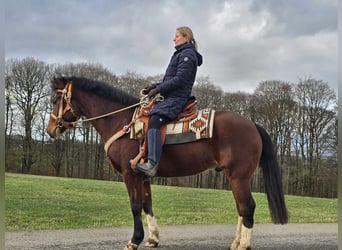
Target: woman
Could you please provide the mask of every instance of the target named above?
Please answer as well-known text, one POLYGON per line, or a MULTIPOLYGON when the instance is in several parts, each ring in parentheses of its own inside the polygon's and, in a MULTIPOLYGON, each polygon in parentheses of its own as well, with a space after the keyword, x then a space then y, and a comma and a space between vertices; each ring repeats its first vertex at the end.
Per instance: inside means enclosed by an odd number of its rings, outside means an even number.
POLYGON ((137 169, 143 172, 150 177, 155 176, 161 155, 162 143, 160 132, 160 127, 168 122, 176 119, 179 114, 185 107, 191 97, 192 88, 195 80, 197 69, 202 63, 202 57, 197 50, 197 44, 194 38, 192 30, 188 27, 180 27, 176 29, 175 36, 173 40, 175 44, 175 51, 166 70, 162 83, 153 84, 145 89, 144 92, 146 94, 151 98, 159 93, 164 97, 164 101, 155 103, 154 107, 150 114, 147 136, 148 146, 148 161, 145 163, 137 165, 137 169))

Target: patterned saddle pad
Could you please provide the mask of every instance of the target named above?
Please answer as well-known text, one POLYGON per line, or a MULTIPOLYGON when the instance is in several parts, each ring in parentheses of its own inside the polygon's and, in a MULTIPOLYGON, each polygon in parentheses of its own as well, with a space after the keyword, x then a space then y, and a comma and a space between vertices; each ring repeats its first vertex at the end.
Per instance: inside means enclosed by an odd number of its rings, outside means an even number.
MULTIPOLYGON (((163 144, 176 144, 190 142, 206 138, 212 138, 214 117, 215 110, 209 109, 198 110, 197 114, 190 119, 183 119, 176 121, 171 122, 165 125, 161 129, 161 133, 163 140, 163 144)), ((143 140, 147 131, 148 117, 144 116, 137 119, 134 124, 131 128, 130 137, 132 139, 139 140, 143 140)), ((132 118, 136 117, 137 110, 132 118)))

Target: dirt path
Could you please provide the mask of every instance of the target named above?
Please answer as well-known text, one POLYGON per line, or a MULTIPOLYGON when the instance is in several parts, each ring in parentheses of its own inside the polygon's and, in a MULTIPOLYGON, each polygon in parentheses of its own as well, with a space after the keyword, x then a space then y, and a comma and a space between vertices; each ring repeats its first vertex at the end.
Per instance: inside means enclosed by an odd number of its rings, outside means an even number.
MULTIPOLYGON (((55 250, 65 249, 76 250, 80 249, 113 250, 121 250, 133 233, 131 226, 121 228, 89 229, 45 231, 24 232, 6 233, 6 250, 43 249, 55 250)), ((254 229, 252 246, 254 250, 269 250, 274 249, 289 250, 322 249, 327 250, 338 249, 338 224, 289 224, 284 226, 267 224, 257 224, 254 229)), ((213 250, 226 249, 233 239, 235 231, 235 225, 186 225, 182 226, 160 226, 160 246, 155 250, 213 250)), ((141 247, 141 250, 149 248, 141 247)))

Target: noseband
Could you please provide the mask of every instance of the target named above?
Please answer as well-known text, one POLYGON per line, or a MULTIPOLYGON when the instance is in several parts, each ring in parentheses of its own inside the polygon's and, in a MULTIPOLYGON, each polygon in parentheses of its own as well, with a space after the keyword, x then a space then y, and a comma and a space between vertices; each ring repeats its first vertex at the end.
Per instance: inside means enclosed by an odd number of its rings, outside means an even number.
POLYGON ((61 93, 61 95, 58 109, 58 113, 57 115, 52 112, 50 116, 55 120, 58 127, 63 127, 67 128, 74 127, 76 126, 77 122, 80 118, 80 117, 74 110, 71 105, 72 89, 72 82, 68 82, 64 88, 65 89, 59 89, 58 88, 57 93, 61 93), (71 113, 76 119, 75 121, 71 122, 65 121, 63 118, 67 112, 71 112, 71 113), (66 104, 65 109, 64 107, 64 100, 66 104))

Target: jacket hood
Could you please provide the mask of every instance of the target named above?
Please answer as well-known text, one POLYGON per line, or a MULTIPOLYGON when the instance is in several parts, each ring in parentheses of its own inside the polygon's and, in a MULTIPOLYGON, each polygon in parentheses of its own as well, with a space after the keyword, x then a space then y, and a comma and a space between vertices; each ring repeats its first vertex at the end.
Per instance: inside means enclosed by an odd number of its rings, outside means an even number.
POLYGON ((198 66, 201 66, 203 62, 203 58, 201 54, 196 50, 195 50, 197 57, 198 62, 198 66))
POLYGON ((175 47, 176 50, 178 50, 174 53, 178 53, 176 52, 179 51, 183 49, 189 48, 193 49, 196 54, 198 63, 198 66, 201 66, 203 62, 203 58, 201 54, 196 50, 193 44, 189 43, 184 43, 186 44, 182 44, 175 47))

